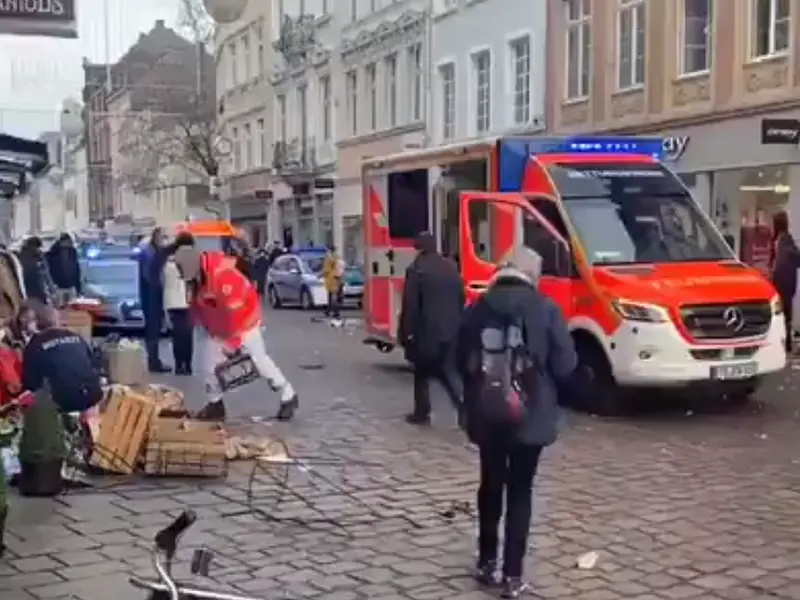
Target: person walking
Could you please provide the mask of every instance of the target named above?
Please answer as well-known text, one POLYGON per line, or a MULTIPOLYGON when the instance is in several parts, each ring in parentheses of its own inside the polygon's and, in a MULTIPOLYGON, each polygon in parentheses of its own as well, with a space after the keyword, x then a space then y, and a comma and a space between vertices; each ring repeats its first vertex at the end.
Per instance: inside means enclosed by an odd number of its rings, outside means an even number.
POLYGON ((163 268, 165 257, 165 236, 163 230, 157 227, 153 230, 149 243, 145 245, 139 255, 139 280, 140 300, 145 322, 145 343, 147 355, 148 368, 151 373, 169 373, 172 369, 161 361, 159 350, 164 314, 163 268))
POLYGON ((466 310, 457 337, 456 363, 465 388, 463 423, 470 440, 479 447, 480 477, 477 499, 479 523, 476 579, 485 586, 503 585, 503 598, 518 598, 528 587, 522 576, 531 518, 533 485, 542 451, 556 440, 559 414, 558 395, 574 384, 578 358, 566 322, 557 306, 539 293, 536 287, 541 269, 541 259, 532 249, 522 248, 515 253, 510 264, 499 269, 490 282, 487 292, 466 310), (498 561, 499 528, 505 494, 505 527, 501 568, 498 561))
POLYGON ((786 212, 781 211, 773 214, 772 243, 769 262, 772 282, 782 303, 786 329, 785 334, 785 348, 788 355, 793 351, 793 304, 797 286, 797 272, 800 267, 800 250, 789 230, 788 216, 786 212))
POLYGON ((173 356, 175 367, 175 374, 180 375, 192 375, 194 330, 189 308, 190 304, 189 290, 179 267, 181 254, 192 251, 194 246, 194 237, 188 233, 181 233, 169 247, 165 264, 163 269, 164 307, 170 319, 173 356))
POLYGON ((419 235, 415 241, 415 248, 419 253, 406 271, 399 323, 398 338, 404 349, 406 357, 414 366, 414 408, 406 417, 407 423, 419 425, 430 424, 431 408, 429 383, 432 378, 440 381, 455 409, 461 411, 461 402, 456 374, 453 367, 453 347, 465 301, 464 285, 461 277, 453 262, 443 257, 437 252, 433 235, 427 232, 419 235))
POLYGON ((340 310, 343 290, 342 287, 343 284, 342 279, 345 267, 344 262, 340 258, 335 246, 330 245, 323 261, 322 274, 327 294, 328 300, 324 315, 332 318, 338 321, 341 317, 340 310))
POLYGON ((276 418, 280 420, 291 420, 299 405, 298 394, 267 352, 261 332, 263 315, 259 298, 254 284, 237 267, 236 257, 220 252, 192 252, 188 250, 175 257, 178 266, 193 292, 191 307, 194 316, 206 333, 204 344, 206 385, 209 401, 198 414, 198 418, 224 422, 226 415, 223 394, 216 372, 219 365, 238 352, 244 352, 250 357, 259 374, 266 379, 272 389, 280 394, 280 406, 276 418))
POLYGON ((72 237, 67 233, 63 233, 48 251, 46 256, 50 274, 57 289, 58 305, 64 305, 81 293, 81 271, 77 252, 72 237))

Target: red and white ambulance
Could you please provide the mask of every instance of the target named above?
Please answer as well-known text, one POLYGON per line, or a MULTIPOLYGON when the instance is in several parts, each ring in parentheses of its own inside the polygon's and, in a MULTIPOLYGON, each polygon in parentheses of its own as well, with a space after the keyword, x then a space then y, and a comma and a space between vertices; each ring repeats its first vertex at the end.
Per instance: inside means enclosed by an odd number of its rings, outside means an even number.
POLYGON ((394 347, 406 267, 414 260, 413 240, 420 231, 434 232, 440 251, 458 261, 469 298, 483 291, 495 269, 519 243, 529 246, 542 255, 544 268, 539 288, 558 303, 567 319, 582 361, 594 371, 598 411, 613 412, 632 397, 631 390, 699 387, 728 398, 747 399, 764 376, 786 367, 784 312, 773 287, 758 271, 739 261, 706 214, 701 210, 679 178, 662 163, 663 140, 655 138, 576 138, 510 137, 366 159, 362 173, 366 241, 365 278, 366 342, 387 353, 394 347))

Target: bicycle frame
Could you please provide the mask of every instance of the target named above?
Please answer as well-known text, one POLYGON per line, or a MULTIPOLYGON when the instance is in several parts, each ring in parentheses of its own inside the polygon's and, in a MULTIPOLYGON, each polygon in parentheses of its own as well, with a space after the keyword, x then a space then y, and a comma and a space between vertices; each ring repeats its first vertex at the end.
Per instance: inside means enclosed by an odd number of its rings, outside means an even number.
POLYGON ((155 581, 133 576, 129 577, 129 582, 136 588, 150 591, 166 600, 264 600, 259 598, 195 587, 179 585, 171 576, 171 567, 172 561, 179 536, 193 523, 196 518, 192 512, 184 512, 174 523, 157 534, 152 553, 153 566, 160 580, 155 581), (162 562, 161 554, 165 554, 166 560, 162 562))

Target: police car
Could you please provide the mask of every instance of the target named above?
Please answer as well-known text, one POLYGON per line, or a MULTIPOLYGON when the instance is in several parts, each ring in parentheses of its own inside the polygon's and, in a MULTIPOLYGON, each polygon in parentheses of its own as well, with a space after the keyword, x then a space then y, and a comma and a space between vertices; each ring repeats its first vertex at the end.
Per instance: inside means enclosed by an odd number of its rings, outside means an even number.
POLYGON ((102 330, 112 330, 139 331, 144 328, 144 319, 139 292, 139 266, 137 258, 139 249, 128 246, 113 245, 103 246, 99 245, 80 248, 80 259, 82 282, 81 296, 75 300, 72 304, 86 310, 92 314, 95 328, 102 330))

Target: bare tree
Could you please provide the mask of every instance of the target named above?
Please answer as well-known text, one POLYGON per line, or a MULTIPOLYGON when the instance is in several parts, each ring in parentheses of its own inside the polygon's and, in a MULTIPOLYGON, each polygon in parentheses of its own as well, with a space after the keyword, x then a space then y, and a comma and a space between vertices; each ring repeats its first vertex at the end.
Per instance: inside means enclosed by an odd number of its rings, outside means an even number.
POLYGON ((142 79, 125 91, 128 95, 129 110, 122 119, 117 135, 122 161, 114 170, 118 183, 140 193, 167 185, 178 185, 186 183, 207 183, 219 173, 219 162, 215 146, 216 134, 215 63, 207 48, 213 40, 214 26, 202 8, 202 0, 181 0, 180 30, 186 37, 185 44, 177 43, 174 49, 164 54, 142 79))

